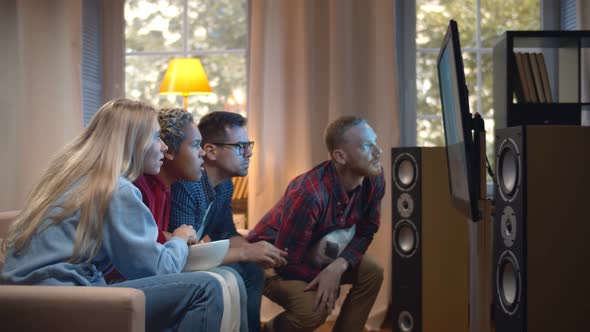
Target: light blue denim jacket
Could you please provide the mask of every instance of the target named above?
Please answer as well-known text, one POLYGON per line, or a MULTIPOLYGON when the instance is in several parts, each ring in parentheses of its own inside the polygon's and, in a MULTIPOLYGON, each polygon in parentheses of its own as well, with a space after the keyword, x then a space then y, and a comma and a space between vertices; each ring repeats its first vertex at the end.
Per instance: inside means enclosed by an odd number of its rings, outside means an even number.
POLYGON ((32 238, 29 245, 17 255, 12 248, 8 249, 4 268, 0 276, 0 282, 8 284, 59 285, 78 285, 97 286, 106 285, 102 273, 113 267, 128 279, 135 279, 157 275, 181 272, 188 254, 188 247, 185 241, 176 237, 162 245, 156 242, 158 230, 155 222, 149 210, 142 201, 140 191, 127 179, 120 177, 104 217, 103 226, 103 241, 99 251, 90 263, 66 263, 73 251, 77 226, 79 222, 79 211, 56 225, 49 225, 52 220, 46 220, 44 226, 32 238))

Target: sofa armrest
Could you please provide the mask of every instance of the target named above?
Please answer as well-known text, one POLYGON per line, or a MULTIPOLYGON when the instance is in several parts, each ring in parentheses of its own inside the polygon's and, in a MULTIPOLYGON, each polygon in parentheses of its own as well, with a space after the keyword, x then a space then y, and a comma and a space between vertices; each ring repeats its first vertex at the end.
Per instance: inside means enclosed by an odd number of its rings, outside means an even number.
MULTIPOLYGON (((7 234, 7 232, 11 224, 16 218, 21 211, 15 210, 9 211, 0 211, 0 249, 1 247, 2 243, 7 234)), ((3 252, 0 250, 0 271, 2 271, 4 265, 5 259, 3 252)))
POLYGON ((0 315, 1 329, 8 331, 130 331, 144 332, 145 328, 145 297, 142 291, 135 289, 123 288, 69 286, 24 286, 0 285, 0 315))
POLYGON ((4 238, 7 232, 10 225, 16 218, 20 212, 20 211, 16 210, 13 210, 9 211, 0 211, 0 238, 4 238))

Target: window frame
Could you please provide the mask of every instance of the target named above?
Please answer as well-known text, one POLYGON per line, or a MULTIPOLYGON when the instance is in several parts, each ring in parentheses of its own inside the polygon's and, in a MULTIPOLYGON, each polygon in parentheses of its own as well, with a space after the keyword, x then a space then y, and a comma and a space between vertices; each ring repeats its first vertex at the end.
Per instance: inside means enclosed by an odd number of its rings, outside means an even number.
MULTIPOLYGON (((183 5, 182 20, 182 50, 166 51, 129 51, 125 49, 123 60, 123 74, 126 83, 127 78, 126 71, 127 61, 129 57, 157 56, 166 57, 200 57, 212 55, 236 55, 244 57, 246 65, 245 71, 246 75, 245 80, 245 90, 244 92, 247 96, 248 88, 248 53, 247 49, 248 45, 245 45, 244 48, 230 49, 189 49, 189 18, 188 12, 189 8, 188 4, 190 0, 182 0, 183 5)), ((249 34, 249 18, 246 18, 246 33, 249 34)), ((245 0, 246 9, 246 13, 248 13, 249 1, 245 0)), ((126 87, 124 85, 122 94, 127 95, 126 87)), ((126 40, 126 36, 125 29, 123 29, 123 39, 126 40)), ((247 101, 246 99, 245 107, 245 111, 248 112, 247 101)), ((121 0, 124 7, 127 0, 121 0)), ((123 21, 125 21, 125 15, 123 12, 123 21)), ((198 118, 199 114, 194 114, 198 118)))

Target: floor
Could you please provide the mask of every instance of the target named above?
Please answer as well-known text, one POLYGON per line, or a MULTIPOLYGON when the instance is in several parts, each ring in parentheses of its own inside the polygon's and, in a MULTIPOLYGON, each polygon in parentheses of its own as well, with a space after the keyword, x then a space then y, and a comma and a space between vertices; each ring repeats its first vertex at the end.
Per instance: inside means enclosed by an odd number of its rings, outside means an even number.
MULTIPOLYGON (((318 328, 315 332, 328 332, 332 331, 333 323, 334 322, 326 322, 326 323, 318 328)), ((386 320, 383 325, 380 331, 378 332, 391 332, 392 330, 391 322, 390 322, 386 320)), ((368 332, 370 331, 364 330, 364 332, 368 332)))

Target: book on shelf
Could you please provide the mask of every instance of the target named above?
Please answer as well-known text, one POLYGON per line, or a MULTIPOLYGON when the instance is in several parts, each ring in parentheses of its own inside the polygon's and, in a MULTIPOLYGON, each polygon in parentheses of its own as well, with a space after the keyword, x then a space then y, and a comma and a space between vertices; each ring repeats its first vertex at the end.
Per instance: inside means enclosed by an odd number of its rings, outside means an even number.
POLYGON ((548 77, 548 73, 543 53, 535 52, 514 52, 514 56, 516 67, 516 71, 514 74, 514 93, 518 102, 533 103, 552 103, 552 98, 551 91, 548 77))
POLYGON ((242 188, 244 185, 244 181, 245 177, 244 177, 237 176, 232 178, 232 181, 234 185, 234 189, 232 197, 232 200, 239 200, 244 198, 241 196, 242 188))
POLYGON ((248 178, 249 177, 245 176, 243 178, 243 185, 241 189, 240 195, 241 199, 247 199, 248 197, 248 178))
POLYGON ((527 53, 521 53, 522 61, 526 77, 528 87, 530 94, 530 102, 534 103, 538 103, 539 101, 537 94, 536 88, 534 84, 534 80, 531 65, 530 59, 527 53))
POLYGON ((232 196, 232 200, 239 200, 246 199, 247 197, 247 185, 248 181, 247 176, 240 177, 238 176, 231 179, 234 185, 234 190, 232 196))
POLYGON ((530 65, 533 78, 533 81, 538 100, 541 104, 546 102, 541 79, 540 68, 537 62, 537 57, 535 53, 527 53, 529 60, 530 65))
POLYGON ((541 77, 541 80, 545 96, 545 100, 548 104, 553 102, 552 94, 549 81, 548 72, 546 64, 543 53, 536 53, 537 60, 537 64, 538 64, 541 77))
POLYGON ((233 177, 232 180, 233 186, 234 184, 234 189, 232 195, 232 200, 236 200, 237 198, 237 189, 236 191, 238 184, 239 178, 237 177, 233 177))
POLYGON ((518 102, 531 102, 531 95, 526 77, 525 69, 524 65, 522 61, 522 54, 517 52, 513 52, 514 57, 516 66, 516 76, 514 81, 515 83, 515 89, 516 97, 518 102))

